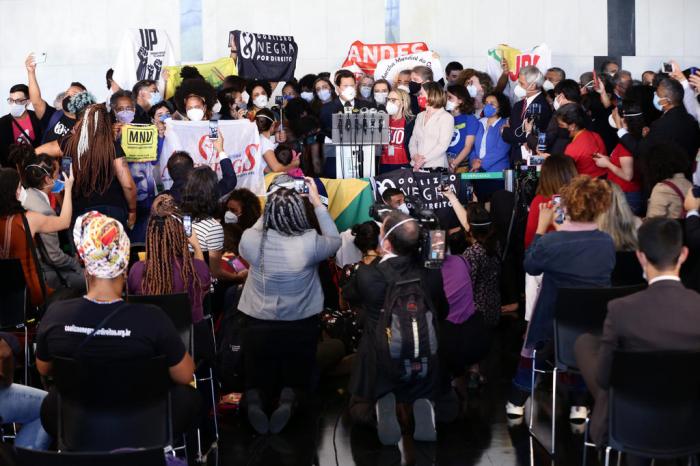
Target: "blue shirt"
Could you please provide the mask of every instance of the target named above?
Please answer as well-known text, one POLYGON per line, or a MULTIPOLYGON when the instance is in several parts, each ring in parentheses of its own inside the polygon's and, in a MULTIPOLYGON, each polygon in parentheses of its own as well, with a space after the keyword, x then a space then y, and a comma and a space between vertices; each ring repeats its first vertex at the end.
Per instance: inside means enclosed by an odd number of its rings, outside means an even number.
POLYGON ((474 136, 477 134, 479 123, 476 117, 471 114, 461 114, 454 117, 454 130, 452 140, 447 150, 448 156, 454 158, 463 150, 467 136, 474 136))
POLYGON ((503 140, 501 133, 501 129, 508 119, 500 118, 491 126, 487 128, 488 123, 486 118, 482 118, 479 122, 478 129, 476 134, 473 148, 469 156, 470 163, 477 158, 481 159, 481 170, 488 172, 499 172, 510 167, 509 157, 511 145, 503 140))

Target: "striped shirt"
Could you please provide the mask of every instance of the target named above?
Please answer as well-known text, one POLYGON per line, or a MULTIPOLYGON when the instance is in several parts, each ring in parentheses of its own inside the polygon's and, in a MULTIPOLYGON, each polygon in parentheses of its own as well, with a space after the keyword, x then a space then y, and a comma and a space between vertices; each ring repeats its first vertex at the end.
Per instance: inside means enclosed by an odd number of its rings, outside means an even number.
POLYGON ((218 251, 223 250, 224 238, 224 233, 222 225, 212 217, 199 221, 193 222, 192 226, 195 233, 200 244, 202 251, 218 251))

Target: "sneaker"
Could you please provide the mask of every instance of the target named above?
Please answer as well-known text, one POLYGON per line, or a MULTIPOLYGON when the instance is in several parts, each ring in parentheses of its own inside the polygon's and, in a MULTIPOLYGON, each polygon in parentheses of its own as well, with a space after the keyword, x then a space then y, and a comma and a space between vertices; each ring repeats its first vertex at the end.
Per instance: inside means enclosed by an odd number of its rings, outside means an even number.
POLYGON ((377 401, 376 407, 377 429, 379 440, 384 445, 397 445, 401 438, 401 430, 396 413, 396 401, 393 393, 389 393, 377 401))
POLYGON ((428 399, 422 398, 414 401, 413 408, 415 428, 414 433, 414 439, 418 441, 431 442, 435 442, 437 438, 435 423, 435 413, 431 402, 428 399))
POLYGON ((587 407, 583 406, 572 406, 570 409, 570 413, 569 418, 570 422, 576 424, 583 424, 588 417, 589 411, 587 407))
POLYGON ((269 432, 269 420, 262 407, 262 401, 259 392, 256 390, 250 390, 245 393, 245 400, 247 407, 247 413, 248 419, 251 425, 258 434, 264 435, 269 432))
POLYGON ((277 434, 282 431, 287 424, 292 414, 292 412, 296 398, 294 391, 290 388, 287 387, 282 389, 279 401, 279 407, 271 414, 269 425, 270 433, 277 434))
POLYGON ((520 406, 516 405, 509 401, 506 405, 506 413, 508 418, 511 419, 522 418, 525 413, 525 405, 520 406))

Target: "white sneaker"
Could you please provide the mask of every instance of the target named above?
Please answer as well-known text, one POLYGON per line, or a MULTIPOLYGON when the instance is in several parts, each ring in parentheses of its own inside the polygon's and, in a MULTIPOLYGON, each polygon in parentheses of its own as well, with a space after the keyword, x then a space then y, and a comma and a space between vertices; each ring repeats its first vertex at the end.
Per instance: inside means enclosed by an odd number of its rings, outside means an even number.
POLYGON ((570 413, 569 418, 570 422, 575 423, 584 423, 588 417, 589 413, 589 409, 585 406, 572 406, 570 409, 570 413))
POLYGON ((507 417, 512 419, 515 418, 523 417, 525 413, 525 406, 520 406, 516 405, 509 401, 506 405, 506 411, 507 417))

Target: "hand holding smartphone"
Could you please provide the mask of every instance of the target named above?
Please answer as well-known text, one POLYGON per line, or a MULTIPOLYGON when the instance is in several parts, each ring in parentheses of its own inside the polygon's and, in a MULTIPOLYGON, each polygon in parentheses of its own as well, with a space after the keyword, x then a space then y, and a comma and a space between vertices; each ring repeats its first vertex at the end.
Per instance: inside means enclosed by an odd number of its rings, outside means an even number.
POLYGON ((188 238, 192 236, 192 227, 191 216, 188 214, 184 215, 183 216, 183 225, 185 232, 186 237, 188 237, 188 238))
POLYGON ((35 65, 41 63, 45 63, 47 58, 47 54, 46 52, 42 52, 40 53, 34 53, 33 56, 34 57, 33 62, 35 65))

